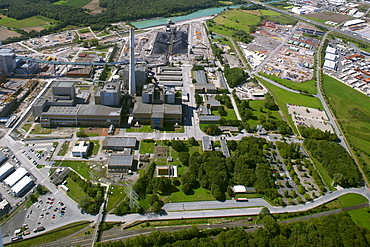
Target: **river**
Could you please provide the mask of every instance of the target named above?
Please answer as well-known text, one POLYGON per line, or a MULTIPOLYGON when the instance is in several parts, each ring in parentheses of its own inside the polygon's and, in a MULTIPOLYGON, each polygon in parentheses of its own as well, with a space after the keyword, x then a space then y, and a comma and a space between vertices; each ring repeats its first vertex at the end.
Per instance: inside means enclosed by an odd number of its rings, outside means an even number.
POLYGON ((197 11, 190 14, 181 16, 164 18, 153 19, 141 21, 134 22, 130 23, 135 26, 135 27, 139 29, 151 27, 161 25, 163 25, 167 23, 170 18, 174 22, 184 21, 186 20, 209 16, 217 14, 228 8, 237 8, 243 5, 236 5, 234 6, 229 6, 214 8, 210 8, 197 11))

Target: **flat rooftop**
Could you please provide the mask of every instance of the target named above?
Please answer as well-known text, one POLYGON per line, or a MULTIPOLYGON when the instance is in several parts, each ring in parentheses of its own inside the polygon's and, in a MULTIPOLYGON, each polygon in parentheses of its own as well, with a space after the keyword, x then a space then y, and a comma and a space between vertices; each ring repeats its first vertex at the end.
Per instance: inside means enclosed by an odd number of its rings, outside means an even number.
POLYGON ((114 146, 131 147, 135 147, 136 145, 136 137, 106 137, 104 140, 103 146, 114 146))

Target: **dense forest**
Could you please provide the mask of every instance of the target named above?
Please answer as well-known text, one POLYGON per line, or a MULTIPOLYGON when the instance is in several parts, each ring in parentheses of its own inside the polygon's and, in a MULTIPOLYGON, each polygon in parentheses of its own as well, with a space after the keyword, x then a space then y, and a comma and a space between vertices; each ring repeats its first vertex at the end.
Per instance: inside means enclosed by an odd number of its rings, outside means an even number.
POLYGON ((357 187, 360 182, 360 176, 357 167, 352 158, 348 153, 342 146, 337 143, 332 142, 325 140, 320 140, 306 139, 304 143, 314 158, 316 158, 327 170, 329 174, 333 179, 335 183, 341 186, 346 188, 351 187, 357 187))
POLYGON ((267 247, 272 246, 294 246, 299 247, 314 246, 319 247, 370 246, 370 238, 369 231, 356 225, 352 220, 348 213, 343 213, 317 218, 313 218, 307 221, 302 221, 281 225, 268 213, 259 215, 259 220, 264 226, 251 233, 247 232, 242 228, 216 229, 199 230, 194 227, 190 229, 173 232, 156 231, 148 235, 141 235, 127 240, 123 242, 119 241, 108 243, 97 243, 95 247, 139 247, 163 246, 166 247, 193 247, 200 246, 204 247, 237 246, 263 246, 267 247))

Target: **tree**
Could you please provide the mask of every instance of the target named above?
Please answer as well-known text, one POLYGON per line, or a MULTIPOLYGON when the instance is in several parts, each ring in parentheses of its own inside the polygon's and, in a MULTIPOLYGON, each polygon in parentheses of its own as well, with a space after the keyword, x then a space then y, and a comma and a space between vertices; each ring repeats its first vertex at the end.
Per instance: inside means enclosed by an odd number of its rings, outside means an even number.
POLYGON ((258 215, 259 220, 261 220, 265 218, 266 216, 270 215, 270 212, 268 208, 267 207, 263 207, 258 215))
POLYGON ((152 211, 157 213, 161 211, 162 207, 164 206, 164 202, 160 200, 159 200, 155 202, 152 207, 152 211))
POLYGON ((180 152, 179 154, 179 158, 182 163, 184 166, 188 166, 189 164, 189 153, 187 152, 180 152))
POLYGON ((153 193, 149 199, 149 204, 152 205, 159 200, 159 198, 157 194, 155 193, 153 193))
POLYGON ((190 137, 188 140, 189 145, 194 146, 199 146, 199 144, 197 140, 193 137, 190 137))
POLYGON ((219 106, 218 108, 218 112, 220 115, 221 116, 227 116, 227 113, 223 106, 219 106))
POLYGON ((171 144, 172 148, 178 152, 188 152, 189 150, 183 142, 179 140, 173 140, 171 144))

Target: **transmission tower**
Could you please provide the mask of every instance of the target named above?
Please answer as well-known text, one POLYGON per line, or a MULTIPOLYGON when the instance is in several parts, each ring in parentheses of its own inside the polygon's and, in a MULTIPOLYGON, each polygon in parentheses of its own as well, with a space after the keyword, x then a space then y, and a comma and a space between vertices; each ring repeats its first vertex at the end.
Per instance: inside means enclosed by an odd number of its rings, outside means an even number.
POLYGON ((135 209, 139 208, 138 196, 134 189, 130 185, 126 185, 124 188, 124 190, 127 196, 129 196, 130 199, 129 206, 131 210, 135 210, 135 209))

